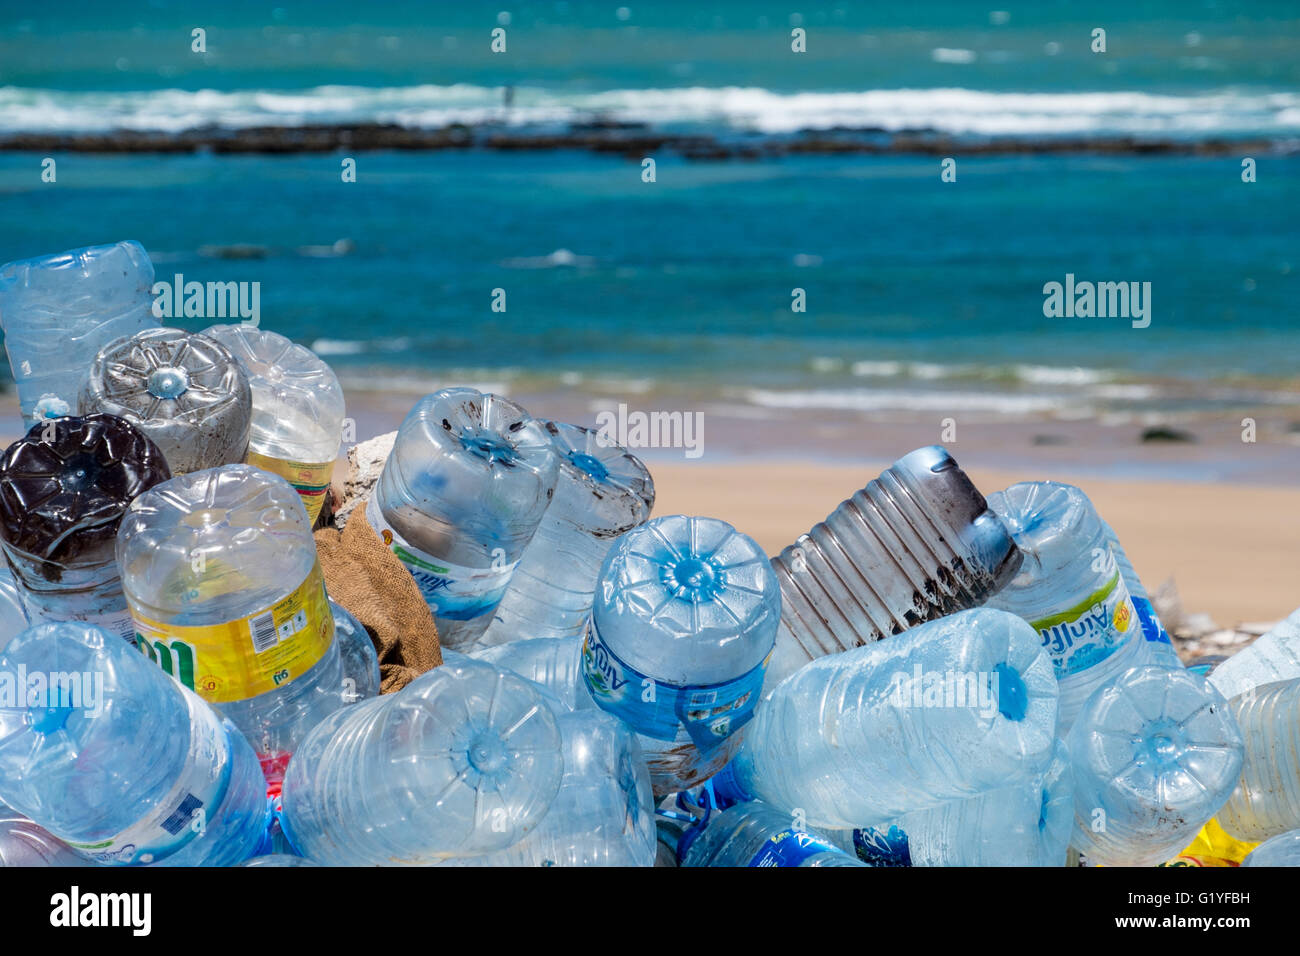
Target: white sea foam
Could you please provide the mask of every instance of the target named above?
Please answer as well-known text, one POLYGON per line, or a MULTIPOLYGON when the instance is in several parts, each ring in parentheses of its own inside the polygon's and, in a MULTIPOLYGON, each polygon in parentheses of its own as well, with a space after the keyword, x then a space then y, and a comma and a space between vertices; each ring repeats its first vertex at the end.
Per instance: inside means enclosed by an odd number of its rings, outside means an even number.
POLYGON ((878 411, 928 411, 945 412, 978 411, 1009 415, 1020 415, 1050 412, 1062 407, 1062 400, 1053 396, 964 391, 928 391, 904 389, 789 390, 749 389, 742 394, 752 404, 770 408, 878 411))

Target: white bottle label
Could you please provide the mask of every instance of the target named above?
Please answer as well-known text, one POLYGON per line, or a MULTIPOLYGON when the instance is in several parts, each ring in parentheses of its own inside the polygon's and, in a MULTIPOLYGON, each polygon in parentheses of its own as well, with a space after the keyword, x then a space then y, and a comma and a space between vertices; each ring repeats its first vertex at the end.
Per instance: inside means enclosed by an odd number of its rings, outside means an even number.
POLYGON ((407 542, 385 519, 373 495, 368 501, 365 514, 370 525, 383 542, 408 568, 435 616, 451 620, 469 620, 493 611, 502 599, 519 561, 499 562, 498 566, 489 568, 471 568, 452 563, 424 552, 407 542))
POLYGON ((1110 656, 1134 633, 1132 629, 1137 622, 1137 616, 1125 582, 1117 569, 1112 578, 1103 586, 1080 602, 1049 617, 1031 622, 1032 626, 1039 631, 1043 647, 1052 660, 1056 676, 1060 679, 1089 668, 1110 656))
POLYGON ((147 864, 173 854, 205 831, 209 814, 215 813, 226 795, 232 772, 232 750, 229 734, 220 716, 192 692, 182 690, 188 703, 191 733, 191 758, 174 784, 150 813, 110 838, 90 843, 67 842, 80 854, 99 863, 108 865, 147 864))

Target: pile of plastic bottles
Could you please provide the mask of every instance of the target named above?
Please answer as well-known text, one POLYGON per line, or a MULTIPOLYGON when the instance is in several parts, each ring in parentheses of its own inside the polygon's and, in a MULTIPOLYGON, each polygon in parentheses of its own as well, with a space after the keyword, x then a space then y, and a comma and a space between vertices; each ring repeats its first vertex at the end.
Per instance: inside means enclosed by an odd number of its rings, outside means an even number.
POLYGON ((1251 847, 1248 865, 1300 865, 1300 612, 1208 675, 1183 667, 1115 535, 1079 488, 1047 481, 1020 483, 985 498, 941 446, 905 455, 772 559, 747 535, 715 517, 652 514, 655 485, 642 461, 589 428, 539 419, 504 397, 453 387, 422 397, 404 419, 364 516, 418 585, 437 624, 445 663, 381 697, 378 661, 368 631, 328 597, 312 534, 342 442, 344 396, 330 368, 307 349, 257 327, 220 325, 199 334, 158 327, 148 309, 153 267, 135 242, 10 264, 0 270, 0 321, 29 431, 0 460, 0 800, 0 862, 9 865, 509 865, 726 866, 1157 865, 1174 859, 1210 824, 1251 847))

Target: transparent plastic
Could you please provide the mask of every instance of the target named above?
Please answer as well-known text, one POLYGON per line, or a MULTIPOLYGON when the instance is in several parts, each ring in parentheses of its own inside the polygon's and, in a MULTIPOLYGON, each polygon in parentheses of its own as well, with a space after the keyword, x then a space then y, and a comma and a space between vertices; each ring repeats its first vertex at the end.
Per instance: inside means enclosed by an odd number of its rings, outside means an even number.
POLYGON ((1148 645, 1150 663, 1160 666, 1180 667, 1184 666, 1173 645, 1171 637, 1156 613, 1146 589, 1111 526, 1103 521, 1103 529, 1131 598, 1148 645))
POLYGON ((682 867, 861 867, 866 865, 833 844, 830 839, 796 824, 791 814, 755 802, 739 804, 713 815, 700 834, 689 846, 681 861, 682 867))
POLYGON ((65 843, 34 823, 29 819, 11 808, 0 806, 0 867, 80 867, 93 865, 65 843))
POLYGON ((330 608, 334 618, 336 640, 341 658, 344 703, 352 703, 378 696, 380 691, 381 677, 377 652, 369 635, 363 625, 344 608, 334 601, 330 601, 330 608))
POLYGON ((7 564, 0 564, 0 650, 1 652, 10 640, 30 625, 19 595, 18 587, 7 564))
POLYGON ((1236 697, 1255 687, 1300 678, 1300 609, 1297 609, 1268 632, 1215 667, 1208 679, 1226 697, 1236 697))
POLYGON ((553 695, 558 705, 565 711, 596 708, 582 677, 582 655, 583 639, 578 637, 513 641, 504 645, 476 648, 471 656, 517 674, 540 685, 553 695))
POLYGON ((1300 679, 1258 686, 1231 700, 1230 707, 1242 733, 1245 747, 1240 779, 1226 803, 1217 813, 1221 826, 1232 835, 1247 841, 1263 841, 1300 827, 1300 679))
POLYGON ((1259 845, 1243 861, 1242 866, 1257 867, 1300 867, 1300 830, 1295 830, 1272 838, 1259 845))

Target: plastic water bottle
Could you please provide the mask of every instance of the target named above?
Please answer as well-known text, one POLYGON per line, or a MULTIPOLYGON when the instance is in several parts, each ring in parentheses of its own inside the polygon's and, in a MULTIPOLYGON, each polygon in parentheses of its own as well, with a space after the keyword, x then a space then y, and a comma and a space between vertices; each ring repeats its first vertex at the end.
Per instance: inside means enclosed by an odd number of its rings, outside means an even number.
POLYGON ((449 388, 423 397, 405 417, 366 512, 367 521, 410 570, 433 612, 442 645, 465 650, 479 639, 488 626, 526 546, 532 538, 555 490, 558 460, 546 430, 521 407, 501 397, 465 388, 449 388))
POLYGON ((555 799, 537 827, 510 847, 485 856, 447 861, 450 866, 653 866, 656 854, 656 834, 649 773, 634 734, 620 720, 595 709, 559 715, 557 721, 563 740, 564 773, 555 799))
POLYGON ((7 564, 0 564, 0 652, 10 640, 30 625, 20 598, 18 587, 7 564))
POLYGON ((596 705, 586 687, 582 674, 583 637, 568 637, 515 641, 504 645, 476 648, 471 656, 517 674, 540 685, 550 693, 563 711, 593 709, 596 705))
POLYGON ((676 515, 654 519, 622 536, 606 557, 599 576, 591 626, 583 648, 582 669, 585 686, 598 706, 618 717, 639 733, 656 796, 689 788, 706 780, 732 758, 741 740, 737 733, 754 715, 780 617, 780 591, 769 562, 757 543, 720 519, 676 515))
POLYGON ((123 519, 117 541, 117 559, 141 648, 161 669, 217 707, 240 728, 261 758, 272 794, 296 745, 319 720, 344 705, 341 659, 308 517, 299 495, 284 479, 248 465, 234 464, 176 477, 135 498, 123 519))
POLYGON ((782 592, 782 621, 765 693, 808 661, 887 637, 928 620, 978 605, 1016 573, 1021 558, 1008 532, 987 507, 984 498, 944 448, 933 445, 908 454, 835 509, 830 516, 772 559, 782 592))
POLYGON ((375 865, 428 864, 456 856, 478 856, 511 846, 540 823, 558 793, 564 768, 561 734, 541 691, 519 677, 482 662, 465 660, 432 669, 397 692, 352 706, 327 717, 309 735, 291 761, 282 792, 284 834, 301 854, 324 865, 375 865))
POLYGON ((938 807, 907 813, 892 823, 873 828, 833 831, 828 835, 839 846, 872 866, 1018 866, 1059 867, 1065 864, 1073 822, 1073 777, 1064 743, 1058 740, 1046 773, 963 800, 950 801, 938 807))
POLYGON ((1018 575, 988 600, 987 604, 1019 615, 1031 623, 1051 658, 1060 687, 1059 733, 1064 737, 1084 703, 1096 689, 1108 685, 1127 669, 1152 662, 1126 583, 1107 538, 1106 529, 1086 495, 1076 487, 1054 482, 1024 482, 989 496, 990 507, 1005 520, 1025 558, 1018 575))
POLYGON ((1244 738, 1244 754, 1240 779, 1226 803, 1218 812, 1219 823, 1232 835, 1246 841, 1262 841, 1300 827, 1300 747, 1297 742, 1300 731, 1300 679, 1256 687, 1231 700, 1230 707, 1244 738))
POLYGON ((215 325, 203 333, 219 342, 232 353, 247 374, 252 390, 252 414, 247 463, 286 479, 302 497, 310 522, 314 524, 322 509, 342 441, 345 406, 344 394, 332 369, 314 353, 280 335, 252 325, 215 325))
POLYGON ((1147 592, 1111 526, 1103 521, 1103 528, 1120 572, 1128 591, 1144 636, 1148 643, 1148 650, 1151 663, 1162 666, 1179 667, 1184 666, 1173 645, 1171 637, 1156 613, 1147 592))
POLYGON ((843 829, 886 823, 904 814, 1005 786, 1007 781, 1044 773, 1052 756, 1058 692, 1050 663, 1032 629, 1019 617, 984 607, 928 622, 895 637, 814 661, 780 684, 760 708, 739 754, 720 782, 742 799, 757 799, 784 811, 802 810, 810 826, 843 829))
POLYGON ((134 496, 171 477, 165 460, 153 442, 122 419, 105 415, 54 419, 33 427, 25 437, 9 447, 0 461, 0 544, 15 577, 18 595, 31 622, 73 620, 94 623, 124 639, 134 642, 134 631, 114 556, 114 541, 120 519, 134 496))
POLYGON ((344 703, 352 703, 378 696, 380 691, 381 675, 377 652, 367 630, 347 610, 331 600, 329 606, 334 619, 336 640, 341 658, 343 697, 344 703))
POLYGON ((0 806, 0 867, 82 867, 91 864, 65 843, 34 823, 29 819, 11 808, 0 806))
POLYGON ((1300 830, 1295 830, 1272 838, 1259 845, 1243 861, 1242 866, 1259 867, 1300 867, 1300 830))
POLYGON ((587 631, 599 567, 616 538, 648 520, 654 501, 653 481, 643 463, 620 446, 604 444, 595 430, 547 421, 541 423, 550 436, 560 462, 554 496, 520 561, 481 643, 492 645, 515 640, 554 637, 582 637, 587 631))
POLYGON ((1255 687, 1300 678, 1300 609, 1297 609, 1267 633, 1214 668, 1208 680, 1226 697, 1236 697, 1255 687))
POLYGON ((1075 781, 1073 845, 1089 863, 1111 866, 1152 866, 1175 857, 1220 808, 1236 786, 1242 762, 1243 738, 1226 700, 1204 679, 1185 670, 1146 666, 1129 670, 1096 691, 1081 710, 1067 740, 1075 781))
POLYGON ((80 622, 36 625, 13 640, 0 657, 0 672, 18 678, 44 675, 44 691, 24 701, 0 705, 0 798, 87 858, 105 864, 232 865, 254 854, 269 819, 264 781, 253 751, 235 728, 190 691, 167 679, 136 650, 100 628, 80 622))
POLYGON ((125 419, 152 440, 163 453, 174 476, 244 460, 248 447, 252 396, 247 376, 228 350, 212 338, 169 328, 150 328, 107 344, 94 358, 79 397, 79 414, 108 413, 125 419))
POLYGON ((154 269, 143 247, 133 240, 114 244, 81 248, 53 255, 12 262, 0 268, 0 323, 25 422, 29 425, 76 412, 80 383, 99 349, 112 340, 159 324, 152 312, 154 269))
POLYGON ((741 803, 711 816, 701 832, 689 845, 681 861, 682 867, 792 867, 861 866, 866 865, 836 846, 826 837, 808 830, 790 814, 758 803, 741 803))

